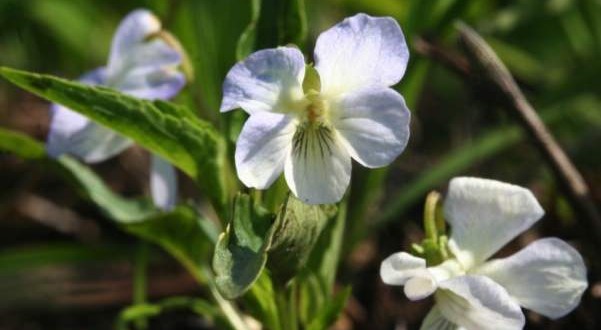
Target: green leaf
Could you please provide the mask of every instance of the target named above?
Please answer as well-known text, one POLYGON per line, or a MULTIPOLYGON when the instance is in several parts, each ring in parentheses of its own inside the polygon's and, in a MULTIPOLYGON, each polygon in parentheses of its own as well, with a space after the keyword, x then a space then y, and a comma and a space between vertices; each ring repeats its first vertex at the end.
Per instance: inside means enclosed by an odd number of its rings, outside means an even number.
POLYGON ((46 276, 48 269, 89 269, 90 267, 98 269, 102 265, 127 263, 131 257, 130 246, 123 244, 115 244, 108 242, 101 244, 86 244, 79 242, 60 242, 47 240, 35 243, 31 242, 19 247, 10 247, 6 243, 0 251, 0 291, 2 295, 0 302, 0 310, 13 310, 37 308, 47 308, 50 298, 76 291, 59 286, 61 276, 46 276))
POLYGON ((213 260, 213 266, 216 276, 216 286, 225 298, 232 299, 240 296, 247 291, 260 275, 267 261, 267 251, 271 244, 273 216, 253 202, 249 195, 239 194, 236 198, 234 205, 233 218, 225 232, 221 234, 215 248, 213 260))
POLYGON ((288 1, 277 1, 277 4, 280 5, 280 20, 279 24, 280 28, 280 43, 292 43, 297 45, 302 48, 306 40, 308 28, 307 27, 307 20, 304 0, 290 0, 288 1))
POLYGON ((328 222, 318 239, 310 255, 304 272, 302 272, 301 277, 297 282, 300 294, 299 313, 305 324, 309 323, 316 318, 318 313, 323 309, 326 302, 330 301, 333 290, 340 257, 342 250, 342 245, 344 236, 347 211, 347 202, 345 199, 339 206, 337 216, 328 222))
POLYGON ((74 184, 82 195, 93 202, 108 218, 119 223, 127 223, 139 221, 156 214, 158 211, 151 201, 147 198, 139 199, 125 199, 116 194, 105 185, 101 178, 96 175, 89 167, 68 156, 61 156, 56 161, 64 176, 74 184))
POLYGON ((46 29, 49 36, 56 38, 56 42, 67 47, 69 51, 74 53, 75 56, 83 56, 92 57, 93 62, 101 61, 103 55, 106 51, 105 45, 110 45, 110 40, 107 35, 99 32, 99 21, 91 18, 99 14, 95 11, 96 7, 92 3, 64 0, 53 1, 35 0, 28 4, 31 11, 32 19, 40 24, 46 29), (92 35, 94 42, 89 42, 92 35))
POLYGON ((204 277, 200 271, 199 267, 208 254, 212 245, 217 239, 214 227, 211 222, 200 215, 192 205, 181 205, 168 212, 164 212, 156 208, 149 199, 125 199, 111 191, 95 173, 87 166, 68 156, 62 156, 55 160, 48 158, 44 152, 42 144, 21 133, 0 129, 0 149, 26 155, 31 159, 49 162, 59 169, 79 191, 82 195, 96 204, 103 213, 123 230, 141 238, 159 245, 184 265, 199 281, 203 281, 204 277), (10 142, 21 142, 22 148, 15 148, 10 142))
POLYGON ((239 36, 247 26, 252 2, 248 0, 200 0, 198 1, 180 1, 174 4, 169 3, 171 22, 166 24, 186 48, 195 67, 196 78, 182 95, 192 107, 196 109, 203 118, 209 118, 213 120, 223 120, 218 110, 221 100, 223 78, 236 60, 235 52, 239 36))
POLYGON ((94 202, 107 217, 120 223, 125 222, 137 221, 154 214, 158 212, 157 210, 149 199, 125 199, 112 192, 96 174, 87 166, 68 156, 63 156, 56 159, 49 158, 42 143, 20 132, 0 128, 0 149, 14 154, 22 158, 30 160, 36 160, 49 163, 58 171, 64 175, 79 191, 84 197, 94 202))
POLYGON ((152 242, 160 246, 168 252, 188 269, 199 282, 206 280, 199 268, 204 264, 203 260, 207 258, 214 241, 210 237, 206 231, 209 220, 200 216, 193 207, 186 205, 180 205, 173 210, 168 212, 157 212, 150 216, 134 221, 120 223, 121 227, 126 231, 145 240, 152 242))
POLYGON ((223 325, 225 320, 219 320, 221 316, 218 309, 209 302, 200 298, 190 297, 170 297, 151 304, 139 304, 126 307, 120 313, 116 325, 116 329, 128 329, 127 325, 130 323, 139 319, 143 319, 156 316, 169 311, 181 309, 187 309, 211 321, 220 321, 223 325))
POLYGON ((50 265, 69 264, 78 264, 92 261, 99 262, 103 260, 125 260, 130 257, 126 246, 109 244, 88 246, 81 243, 51 243, 47 242, 36 245, 30 245, 26 247, 13 248, 5 247, 0 252, 0 276, 22 272, 28 272, 32 268, 50 265))
POLYGON ((269 254, 268 267, 272 273, 274 280, 281 284, 285 284, 299 272, 305 265, 313 248, 329 219, 336 214, 336 206, 332 205, 309 205, 305 204, 290 194, 287 200, 278 214, 274 228, 273 241, 269 250, 269 254))
POLYGON ((331 293, 333 288, 327 288, 324 286, 322 278, 317 274, 313 272, 302 273, 302 277, 298 281, 294 281, 298 286, 299 297, 298 310, 299 319, 303 325, 309 324, 316 318, 316 314, 321 312, 325 303, 330 300, 331 293))
POLYGON ((305 42, 307 34, 307 21, 305 9, 304 0, 262 0, 256 45, 256 49, 270 48, 288 44, 294 44, 302 48, 305 42))
POLYGON ((345 288, 342 292, 338 293, 331 301, 329 301, 325 308, 321 309, 315 319, 311 322, 307 328, 309 330, 319 330, 326 329, 330 328, 337 319, 342 312, 351 293, 351 286, 345 288))
POLYGON ((542 63, 530 54, 523 50, 511 44, 495 38, 489 37, 485 40, 491 47, 507 67, 513 75, 521 78, 533 83, 542 83, 549 79, 549 73, 542 63))
POLYGON ((257 26, 259 22, 261 7, 261 0, 251 0, 251 20, 248 25, 240 36, 237 43, 236 50, 236 56, 237 60, 242 60, 254 51, 256 41, 257 37, 257 26))
POLYGON ((261 274, 249 291, 242 298, 245 306, 256 319, 260 320, 266 329, 271 329, 275 330, 280 329, 280 321, 277 303, 275 299, 275 293, 272 281, 267 272, 262 272, 261 274))
POLYGON ((32 138, 24 134, 6 129, 0 127, 0 149, 14 154, 22 158, 30 160, 31 159, 39 159, 45 157, 46 154, 44 146, 40 143, 32 138))
POLYGON ((75 184, 82 194, 94 202, 107 217, 115 222, 122 230, 160 246, 169 253, 187 268, 195 278, 201 282, 205 280, 199 269, 204 259, 208 257, 211 247, 216 240, 215 228, 209 219, 202 217, 192 205, 180 205, 167 213, 156 208, 149 199, 125 199, 114 193, 105 185, 99 177, 86 166, 67 156, 63 156, 58 159, 58 163, 62 166, 66 174, 75 184))
POLYGON ((307 270, 317 274, 322 282, 323 287, 329 290, 323 294, 330 295, 330 291, 333 287, 339 262, 345 230, 345 224, 347 212, 347 202, 343 201, 339 206, 338 213, 334 219, 328 221, 324 229, 319 237, 307 262, 307 270))
POLYGON ((95 121, 131 138, 144 147, 168 160, 195 180, 212 200, 214 206, 221 215, 224 210, 226 200, 223 168, 225 157, 225 142, 211 125, 195 117, 186 109, 167 102, 142 100, 122 94, 104 87, 93 87, 47 75, 41 75, 0 67, 0 74, 15 84, 50 101, 61 104, 90 118, 95 121))

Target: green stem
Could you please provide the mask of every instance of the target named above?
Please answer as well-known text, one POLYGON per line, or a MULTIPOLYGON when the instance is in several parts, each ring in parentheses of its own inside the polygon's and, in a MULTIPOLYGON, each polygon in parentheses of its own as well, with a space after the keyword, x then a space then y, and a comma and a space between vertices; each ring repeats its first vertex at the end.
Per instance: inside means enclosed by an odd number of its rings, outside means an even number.
MULTIPOLYGON (((139 240, 137 249, 135 254, 133 280, 133 304, 137 305, 146 303, 147 295, 147 273, 148 261, 149 247, 148 243, 142 240, 139 240)), ((148 328, 148 320, 145 318, 140 318, 135 321, 135 327, 139 330, 144 330, 148 328)))
POLYGON ((426 238, 432 240, 433 242, 437 242, 438 238, 436 216, 437 218, 437 207, 441 196, 438 192, 432 191, 427 195, 425 204, 424 213, 424 225, 426 238))
POLYGON ((296 286, 293 282, 288 288, 281 286, 275 288, 274 293, 278 311, 280 322, 280 329, 285 330, 298 330, 298 323, 296 309, 296 291, 295 286, 296 286))
POLYGON ((280 326, 279 329, 286 329, 287 327, 288 321, 288 317, 285 306, 287 305, 287 301, 285 291, 285 289, 281 287, 277 287, 279 288, 275 288, 274 293, 278 313, 280 322, 280 326))
POLYGON ((177 258, 180 263, 184 266, 197 282, 200 285, 207 285, 214 301, 216 302, 224 316, 225 316, 234 330, 249 330, 248 326, 241 317, 240 313, 232 303, 221 296, 214 282, 214 277, 210 270, 211 268, 210 264, 205 264, 197 265, 188 261, 186 258, 177 258))
MULTIPOLYGON (((239 312, 231 302, 223 298, 217 289, 214 283, 213 276, 209 270, 210 265, 202 265, 200 272, 205 279, 210 291, 213 298, 218 305, 224 315, 228 320, 232 326, 236 330, 249 330, 248 326, 241 317, 239 312)), ((196 274, 201 275, 197 272, 193 272, 196 274)), ((202 279, 198 282, 202 283, 202 279)))
POLYGON ((291 320, 290 327, 291 330, 297 330, 298 328, 298 316, 297 311, 298 307, 297 302, 298 302, 297 295, 297 287, 296 282, 292 282, 290 286, 289 293, 288 301, 290 320, 291 320))

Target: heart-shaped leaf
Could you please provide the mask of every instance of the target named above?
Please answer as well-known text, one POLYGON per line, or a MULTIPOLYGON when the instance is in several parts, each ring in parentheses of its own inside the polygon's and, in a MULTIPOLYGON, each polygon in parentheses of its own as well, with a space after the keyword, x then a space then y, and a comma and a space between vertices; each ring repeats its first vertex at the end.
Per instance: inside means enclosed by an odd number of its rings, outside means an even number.
POLYGON ((247 291, 260 275, 267 261, 267 252, 271 244, 271 239, 273 232, 273 215, 254 203, 250 196, 240 193, 236 198, 234 205, 233 217, 225 231, 220 237, 216 245, 213 261, 213 267, 216 274, 216 283, 219 290, 225 298, 232 299, 238 297, 247 291))

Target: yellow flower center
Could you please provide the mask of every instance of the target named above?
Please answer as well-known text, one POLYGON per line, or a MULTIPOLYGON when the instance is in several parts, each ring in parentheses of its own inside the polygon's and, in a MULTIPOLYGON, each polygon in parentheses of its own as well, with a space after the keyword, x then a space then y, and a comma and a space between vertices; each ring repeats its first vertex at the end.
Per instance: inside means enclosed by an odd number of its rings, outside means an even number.
POLYGON ((329 106, 327 102, 321 98, 317 92, 312 91, 305 95, 306 99, 308 103, 304 109, 304 115, 301 119, 302 121, 306 121, 311 124, 326 124, 328 121, 329 106))

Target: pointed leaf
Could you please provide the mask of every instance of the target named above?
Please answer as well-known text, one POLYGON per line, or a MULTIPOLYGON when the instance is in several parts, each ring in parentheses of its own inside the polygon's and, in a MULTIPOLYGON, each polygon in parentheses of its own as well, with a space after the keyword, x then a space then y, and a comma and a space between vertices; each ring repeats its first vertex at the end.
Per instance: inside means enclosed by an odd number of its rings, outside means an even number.
POLYGON ((325 308, 321 309, 315 319, 311 322, 307 328, 308 330, 312 330, 329 329, 338 318, 343 311, 346 305, 347 301, 351 294, 351 286, 345 288, 342 292, 338 293, 331 301, 329 301, 325 308))
MULTIPOLYGON (((110 219, 120 223, 125 223, 134 222, 156 214, 158 211, 149 199, 145 198, 139 199, 126 199, 116 194, 108 187, 104 183, 89 167, 68 156, 61 156, 56 161, 59 169, 66 178, 78 189, 80 194, 90 200, 110 219)), ((53 160, 47 158, 48 162, 53 160)))
POLYGON ((278 305, 275 298, 275 294, 273 284, 267 272, 262 272, 257 280, 247 293, 242 298, 243 303, 249 310, 250 315, 261 321, 263 325, 266 329, 280 329, 280 316, 278 312, 278 305))
POLYGON ((152 242, 160 246, 168 252, 189 270, 195 278, 200 281, 205 281, 204 276, 199 268, 209 256, 210 250, 214 242, 206 231, 209 220, 202 217, 198 214, 194 208, 188 205, 180 205, 171 211, 163 213, 159 211, 152 215, 135 221, 123 222, 119 225, 126 231, 145 240, 152 242))
POLYGON ((122 230, 160 246, 186 267, 199 282, 204 278, 199 267, 208 256, 211 247, 216 240, 216 232, 214 224, 199 214, 193 205, 180 205, 168 212, 157 209, 149 198, 137 199, 125 199, 111 191, 93 171, 76 160, 67 156, 62 156, 57 160, 65 173, 79 189, 81 193, 95 203, 108 218, 114 221, 122 230))
POLYGON ((43 145, 32 138, 19 132, 8 130, 9 129, 0 128, 0 150, 12 153, 24 159, 39 159, 45 157, 46 153, 43 145))
POLYGON ((168 160, 195 180, 211 198, 218 212, 224 211, 225 199, 223 166, 225 151, 225 144, 212 125, 193 116, 189 110, 167 102, 142 100, 102 87, 93 87, 47 75, 36 74, 0 67, 0 74, 13 83, 48 100, 61 104, 90 118, 95 121, 131 138, 144 147, 168 160))
POLYGON ((305 10, 304 0, 262 0, 259 23, 258 24, 258 35, 255 49, 271 48, 288 44, 294 44, 302 48, 306 39, 307 33, 307 20, 305 10))
POLYGON ((238 40, 236 52, 236 56, 238 60, 242 60, 256 49, 271 48, 287 44, 291 44, 302 45, 306 39, 307 29, 306 15, 304 7, 304 0, 252 0, 251 5, 251 20, 238 40))
POLYGON ((236 52, 236 57, 238 61, 242 60, 254 51, 257 35, 257 26, 259 22, 261 7, 261 0, 251 0, 251 20, 248 25, 240 36, 237 43, 236 52))
POLYGON ((202 316, 210 321, 221 321, 222 323, 226 320, 220 320, 221 316, 218 309, 210 302, 201 298, 177 296, 175 297, 169 297, 153 303, 139 304, 126 307, 120 312, 115 327, 117 330, 122 329, 129 329, 128 324, 136 320, 154 317, 169 311, 186 309, 197 314, 202 316))

